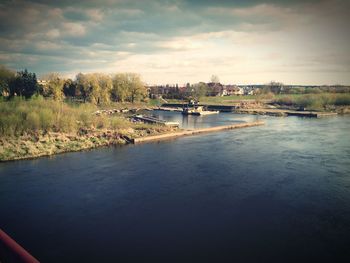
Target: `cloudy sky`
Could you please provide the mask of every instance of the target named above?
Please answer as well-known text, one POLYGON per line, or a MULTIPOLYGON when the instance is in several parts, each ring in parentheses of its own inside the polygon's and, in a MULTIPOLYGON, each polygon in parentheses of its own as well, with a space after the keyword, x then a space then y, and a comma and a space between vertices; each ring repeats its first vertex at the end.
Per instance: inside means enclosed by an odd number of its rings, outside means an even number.
POLYGON ((73 76, 79 72, 136 72, 141 74, 144 81, 150 84, 183 83, 190 82, 209 81, 211 75, 216 74, 223 83, 247 84, 252 83, 265 83, 273 80, 291 84, 350 84, 350 0, 267 0, 263 1, 251 0, 226 1, 222 0, 211 1, 179 0, 148 0, 140 1, 124 0, 74 1, 70 0, 52 1, 38 0, 29 1, 17 0, 11 1, 1 0, 0 5, 0 63, 16 70, 27 68, 40 75, 49 72, 58 72, 66 76, 73 76))

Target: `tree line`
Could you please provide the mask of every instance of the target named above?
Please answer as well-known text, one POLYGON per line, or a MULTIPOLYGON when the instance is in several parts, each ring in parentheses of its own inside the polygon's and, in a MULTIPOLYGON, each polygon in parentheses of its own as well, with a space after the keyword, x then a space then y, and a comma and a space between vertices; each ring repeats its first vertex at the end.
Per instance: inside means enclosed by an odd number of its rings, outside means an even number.
POLYGON ((36 94, 51 98, 60 102, 65 98, 70 98, 78 101, 89 102, 96 104, 107 104, 112 101, 119 102, 133 102, 145 99, 147 96, 147 90, 141 79, 139 74, 133 73, 118 73, 113 75, 109 75, 101 73, 91 73, 85 74, 81 73, 77 74, 74 80, 60 77, 58 73, 50 73, 44 76, 42 81, 38 82, 37 78, 35 73, 28 72, 27 70, 15 72, 3 66, 0 66, 0 96, 10 98, 17 96, 21 96, 28 98, 36 94))

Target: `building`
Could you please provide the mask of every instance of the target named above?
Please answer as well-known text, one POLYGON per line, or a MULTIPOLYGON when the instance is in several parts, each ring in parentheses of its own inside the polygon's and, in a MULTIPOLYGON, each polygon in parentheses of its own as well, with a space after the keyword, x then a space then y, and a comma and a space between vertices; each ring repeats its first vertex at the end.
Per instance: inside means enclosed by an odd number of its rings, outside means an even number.
POLYGON ((221 83, 209 82, 211 83, 207 83, 208 89, 208 95, 211 96, 225 96, 223 95, 227 92, 224 92, 224 87, 221 83))
POLYGON ((244 95, 244 90, 236 85, 225 85, 224 88, 224 96, 237 95, 244 95))

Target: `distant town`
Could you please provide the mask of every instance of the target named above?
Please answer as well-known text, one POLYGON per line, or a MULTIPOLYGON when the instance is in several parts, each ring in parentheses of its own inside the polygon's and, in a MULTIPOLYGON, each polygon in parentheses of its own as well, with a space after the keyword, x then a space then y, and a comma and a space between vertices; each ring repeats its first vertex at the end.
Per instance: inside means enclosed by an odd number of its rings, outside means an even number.
MULTIPOLYGON (((230 96, 234 95, 241 96, 258 95, 264 93, 271 92, 275 94, 303 94, 307 93, 314 94, 326 92, 330 92, 345 93, 350 92, 350 86, 338 85, 284 85, 283 83, 271 81, 270 83, 266 84, 239 85, 233 84, 222 84, 219 82, 209 82, 207 83, 201 82, 196 85, 202 85, 205 92, 204 96, 230 96)), ((168 99, 180 99, 189 97, 193 92, 194 86, 189 83, 184 85, 172 84, 146 86, 151 98, 155 99, 160 97, 168 99)))

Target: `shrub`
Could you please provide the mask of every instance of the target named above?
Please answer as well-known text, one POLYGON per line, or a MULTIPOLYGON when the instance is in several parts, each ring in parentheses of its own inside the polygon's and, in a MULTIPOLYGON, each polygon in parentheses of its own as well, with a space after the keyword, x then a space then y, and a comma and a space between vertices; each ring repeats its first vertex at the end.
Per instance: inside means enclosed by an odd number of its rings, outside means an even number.
POLYGON ((293 105, 299 107, 305 107, 311 109, 322 109, 327 107, 325 106, 334 105, 344 105, 342 106, 350 105, 350 94, 338 93, 339 94, 333 93, 323 93, 321 94, 311 94, 301 95, 297 97, 286 96, 275 100, 276 103, 282 105, 286 105, 291 106, 293 105))
POLYGON ((107 117, 103 115, 102 116, 98 116, 94 117, 93 121, 94 127, 99 129, 108 128, 109 126, 109 121, 107 117))
POLYGON ((118 117, 114 117, 112 118, 111 119, 110 124, 110 128, 114 129, 123 128, 127 127, 129 125, 128 121, 122 118, 118 117))
POLYGON ((350 94, 337 94, 337 95, 334 102, 335 105, 344 106, 350 105, 350 94))
POLYGON ((31 112, 27 115, 26 120, 26 127, 30 130, 39 130, 41 127, 41 121, 39 115, 35 112, 31 112))
POLYGON ((54 118, 52 110, 47 108, 44 108, 39 111, 39 112, 41 127, 42 130, 46 130, 47 131, 52 129, 54 124, 54 118))
MULTIPOLYGON (((41 96, 35 96, 29 100, 24 100, 20 97, 16 97, 9 101, 0 101, 0 134, 9 136, 41 131, 76 132, 79 127, 90 127, 94 125, 94 117, 91 113, 96 109, 90 105, 78 106, 71 106, 67 104, 49 99, 45 99, 41 96)), ((107 124, 102 126, 108 126, 107 124)))
POLYGON ((277 104, 291 106, 294 104, 295 104, 295 102, 291 96, 284 96, 286 97, 282 97, 280 98, 275 101, 277 104))

